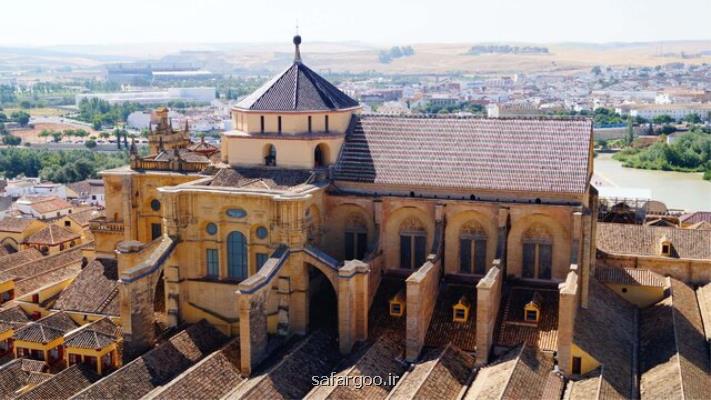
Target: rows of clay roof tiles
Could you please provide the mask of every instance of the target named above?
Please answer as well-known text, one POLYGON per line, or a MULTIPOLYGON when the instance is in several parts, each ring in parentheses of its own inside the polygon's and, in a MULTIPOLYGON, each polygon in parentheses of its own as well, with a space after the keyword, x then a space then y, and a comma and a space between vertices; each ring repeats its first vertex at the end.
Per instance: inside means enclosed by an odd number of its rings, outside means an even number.
POLYGON ((400 185, 479 190, 584 193, 587 189, 590 172, 589 156, 592 127, 589 120, 516 120, 363 116, 358 118, 348 134, 334 170, 334 179, 338 180, 400 185))
POLYGON ((78 324, 71 319, 68 314, 62 312, 58 312, 28 323, 14 332, 13 339, 46 344, 60 337, 77 328, 78 324))
POLYGON ((500 310, 501 322, 496 330, 496 344, 507 347, 512 347, 524 342, 530 346, 548 351, 558 351, 558 313, 559 291, 545 288, 512 287, 503 300, 500 310), (539 294, 542 299, 540 321, 536 324, 524 324, 524 306, 531 301, 535 293, 539 294))
POLYGON ((115 342, 120 335, 120 328, 108 318, 102 318, 83 326, 77 330, 68 334, 65 338, 64 343, 66 347, 89 349, 96 349, 103 348, 115 342))
POLYGON ((34 277, 69 264, 73 264, 81 261, 82 257, 82 246, 77 247, 44 257, 37 258, 31 261, 23 263, 11 268, 0 271, 0 281, 15 280, 22 280, 34 277))
POLYGON ((90 262, 60 294, 52 308, 61 310, 117 316, 119 312, 119 299, 117 295, 118 287, 118 266, 116 260, 100 258, 90 262))
POLYGON ((80 235, 56 224, 49 224, 48 226, 34 233, 26 238, 23 243, 51 246, 57 245, 71 241, 80 239, 80 235))
POLYGON ((43 257, 42 253, 38 250, 34 248, 29 248, 24 250, 1 257, 0 258, 0 272, 4 271, 41 258, 43 257))
POLYGON ((11 232, 18 233, 22 232, 31 224, 36 220, 28 218, 21 218, 7 217, 0 220, 0 232, 11 232))
POLYGON ((30 207, 38 213, 43 214, 69 209, 73 207, 70 203, 63 199, 52 196, 47 197, 39 198, 26 198, 31 202, 30 207))
POLYGON ((645 269, 629 268, 622 268, 598 266, 595 271, 595 276, 600 282, 605 283, 619 284, 631 286, 645 286, 662 288, 667 286, 666 278, 654 272, 645 269))
POLYGON ((14 359, 0 367, 0 398, 5 399, 14 399, 18 395, 17 391, 27 385, 31 379, 35 382, 38 382, 35 378, 38 373, 40 378, 48 378, 43 372, 47 370, 47 366, 44 361, 38 361, 26 359, 14 359))
POLYGON ((614 254, 649 256, 658 256, 660 252, 661 241, 667 240, 671 243, 672 249, 675 257, 687 259, 711 259, 711 230, 704 230, 682 229, 674 227, 663 227, 613 223, 597 223, 597 248, 607 253, 614 254))
POLYGON ((684 283, 671 278, 671 288, 669 296, 656 304, 643 310, 640 316, 640 365, 641 381, 640 388, 641 398, 674 398, 699 399, 707 396, 709 387, 711 387, 711 369, 709 365, 709 351, 704 332, 702 317, 695 291, 684 283))
POLYGON ((67 399, 81 390, 95 382, 100 378, 91 367, 80 364, 76 364, 50 377, 16 398, 19 400, 28 400, 67 399))
POLYGON ((418 398, 437 400, 448 400, 458 398, 467 387, 475 371, 475 360, 473 356, 454 345, 449 344, 442 348, 436 348, 427 350, 422 357, 407 374, 401 377, 388 399, 403 400, 418 398))
POLYGON ((436 347, 444 347, 450 342, 463 350, 473 352, 476 348, 476 289, 471 286, 449 284, 440 291, 427 332, 425 342, 425 346, 436 347), (469 318, 466 322, 454 322, 452 316, 452 306, 457 303, 462 296, 466 296, 472 307, 470 311, 469 318))
POLYGON ((159 386, 168 383, 175 377, 218 348, 227 341, 226 337, 203 319, 198 323, 190 326, 163 343, 122 367, 73 396, 74 399, 138 399, 144 396, 159 386))

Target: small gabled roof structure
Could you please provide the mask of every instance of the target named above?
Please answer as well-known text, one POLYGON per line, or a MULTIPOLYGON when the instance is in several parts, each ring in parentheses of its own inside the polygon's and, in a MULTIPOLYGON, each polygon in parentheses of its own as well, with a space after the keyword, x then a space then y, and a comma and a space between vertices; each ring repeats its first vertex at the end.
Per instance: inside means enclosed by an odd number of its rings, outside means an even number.
POLYGON ((120 328, 108 318, 102 318, 84 326, 80 329, 69 334, 65 339, 64 343, 66 347, 89 349, 101 349, 116 342, 120 334, 120 328))
POLYGON ((116 260, 105 258, 98 258, 89 263, 77 276, 59 295, 52 308, 59 310, 115 316, 119 316, 118 275, 118 266, 116 260))
POLYGON ((41 343, 45 344, 63 336, 70 331, 79 327, 65 312, 59 312, 47 316, 36 321, 27 324, 16 331, 13 336, 13 339, 41 343))
POLYGON ((80 239, 80 235, 69 230, 54 224, 49 224, 48 226, 37 232, 27 237, 22 243, 50 246, 54 246, 74 240, 80 239))

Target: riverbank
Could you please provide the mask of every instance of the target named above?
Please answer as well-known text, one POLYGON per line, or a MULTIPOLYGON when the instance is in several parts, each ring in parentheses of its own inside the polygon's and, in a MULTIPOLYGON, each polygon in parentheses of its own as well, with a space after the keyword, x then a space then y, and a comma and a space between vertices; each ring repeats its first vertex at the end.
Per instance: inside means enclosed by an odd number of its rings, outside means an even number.
POLYGON ((594 162, 594 172, 593 183, 597 186, 609 186, 650 189, 652 198, 663 202, 670 208, 684 209, 688 211, 711 210, 711 182, 703 180, 702 173, 690 173, 667 171, 635 169, 623 167, 621 162, 614 160, 611 153, 599 153, 594 162))

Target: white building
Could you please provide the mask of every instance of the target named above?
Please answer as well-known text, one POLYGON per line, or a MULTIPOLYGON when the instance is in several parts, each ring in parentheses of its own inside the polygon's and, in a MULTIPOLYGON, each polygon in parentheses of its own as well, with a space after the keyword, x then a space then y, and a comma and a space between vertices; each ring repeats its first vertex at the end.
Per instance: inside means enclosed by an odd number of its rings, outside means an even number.
POLYGON ((20 212, 25 217, 45 220, 48 219, 59 218, 71 214, 73 210, 73 206, 65 200, 59 198, 54 196, 24 196, 15 202, 12 208, 20 212))
POLYGON ((125 102, 145 104, 165 104, 172 101, 180 101, 203 102, 208 103, 215 99, 216 88, 211 87, 194 87, 190 88, 169 88, 164 90, 144 91, 133 91, 106 93, 98 93, 78 94, 74 97, 77 107, 83 99, 97 98, 106 101, 111 104, 120 104, 125 102))
POLYGON ((711 114, 711 103, 691 103, 683 104, 677 103, 675 104, 650 104, 634 105, 630 107, 629 115, 633 117, 640 117, 649 120, 651 120, 658 116, 667 115, 676 120, 680 120, 691 114, 697 114, 703 121, 709 121, 711 114))

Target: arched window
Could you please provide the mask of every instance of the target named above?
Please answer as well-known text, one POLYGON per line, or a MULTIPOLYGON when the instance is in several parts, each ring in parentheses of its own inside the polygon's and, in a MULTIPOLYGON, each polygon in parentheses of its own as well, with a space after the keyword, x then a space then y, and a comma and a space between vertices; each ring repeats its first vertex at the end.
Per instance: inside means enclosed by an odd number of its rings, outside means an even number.
POLYGON ((459 242, 460 246, 459 250, 460 272, 464 273, 485 274, 486 270, 486 261, 487 237, 482 227, 477 223, 473 221, 464 225, 460 231, 459 242))
POLYGON ((407 269, 413 269, 418 268, 426 261, 426 233, 421 222, 416 217, 410 217, 401 224, 400 231, 400 268, 407 269))
POLYGON ((534 225, 527 230, 523 237, 523 253, 522 278, 551 279, 552 273, 552 248, 553 242, 552 237, 545 227, 538 225, 534 225))
POLYGON ((326 166, 328 162, 328 148, 326 144, 320 143, 322 144, 317 145, 314 151, 314 168, 318 168, 326 166))
POLYGON ((351 260, 355 259, 359 260, 363 260, 367 251, 367 224, 365 218, 359 213, 353 213, 347 218, 344 236, 345 250, 344 260, 351 260))
POLYGON ((268 166, 276 166, 277 164, 277 154, 275 146, 273 144, 269 144, 265 146, 264 153, 264 157, 265 165, 268 166))
POLYGON ((248 274, 247 263, 247 242, 245 237, 241 232, 233 231, 227 236, 227 244, 228 278, 239 280, 246 279, 248 274))

